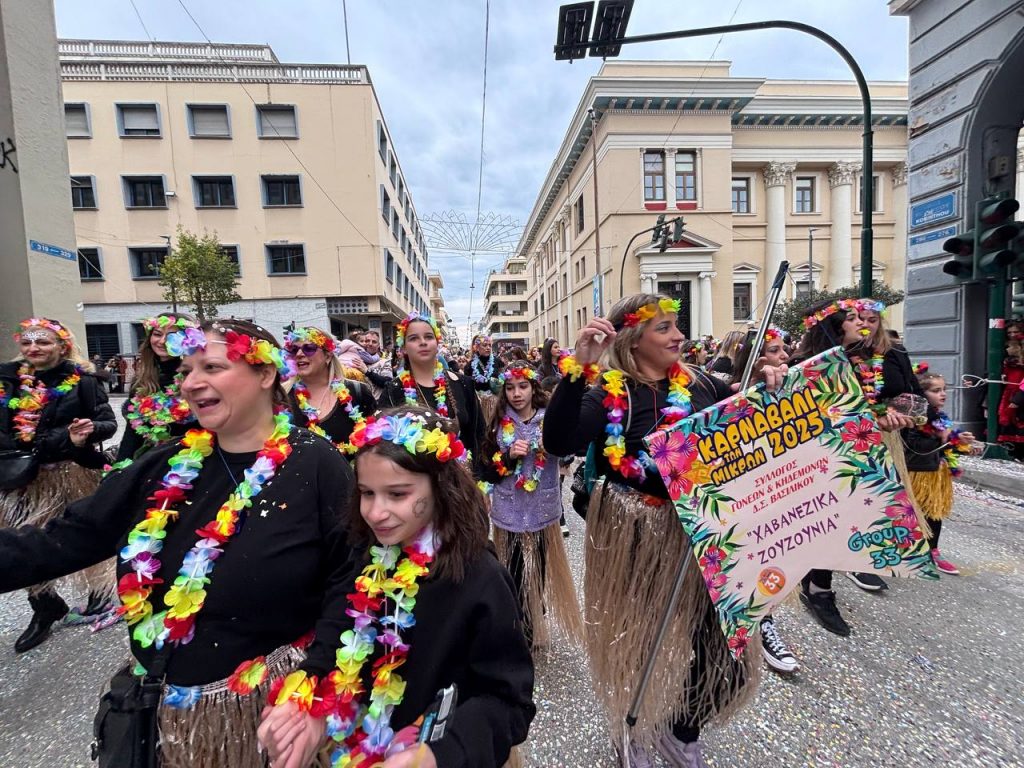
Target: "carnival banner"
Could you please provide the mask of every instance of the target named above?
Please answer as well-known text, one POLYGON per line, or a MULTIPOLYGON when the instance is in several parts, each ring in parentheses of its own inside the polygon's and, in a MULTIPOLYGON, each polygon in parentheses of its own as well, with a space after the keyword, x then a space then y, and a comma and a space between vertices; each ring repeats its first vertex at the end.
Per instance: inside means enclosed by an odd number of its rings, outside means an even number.
POLYGON ((648 449, 662 476, 693 550, 732 651, 737 657, 757 631, 759 621, 799 585, 801 578, 812 568, 878 573, 883 576, 915 576, 938 578, 914 510, 894 468, 854 371, 839 347, 791 368, 782 389, 769 393, 760 384, 647 438, 648 449))

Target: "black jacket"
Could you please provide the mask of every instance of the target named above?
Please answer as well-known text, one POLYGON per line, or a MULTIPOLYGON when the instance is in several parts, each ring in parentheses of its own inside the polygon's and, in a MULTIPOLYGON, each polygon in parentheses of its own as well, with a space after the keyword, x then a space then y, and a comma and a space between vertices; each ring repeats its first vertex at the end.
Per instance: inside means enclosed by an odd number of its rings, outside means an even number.
POLYGON ((488 380, 484 382, 477 382, 473 377, 474 372, 473 367, 473 359, 471 358, 464 368, 463 374, 473 385, 477 391, 486 392, 491 392, 490 380, 498 377, 504 367, 500 358, 492 352, 492 355, 486 358, 479 358, 481 373, 485 373, 491 359, 494 359, 494 367, 488 380))
MULTIPOLYGON (((353 422, 346 412, 345 407, 336 401, 334 407, 325 419, 321 420, 319 425, 329 437, 332 443, 347 442, 355 426, 353 422)), ((362 382, 346 379, 345 384, 352 397, 353 404, 358 407, 365 418, 371 415, 377 410, 377 403, 369 386, 362 382)), ((308 426, 308 419, 299 406, 293 389, 289 394, 289 401, 295 425, 304 427, 308 426)))
MULTIPOLYGON (((32 443, 41 463, 53 463, 70 460, 94 469, 103 465, 104 459, 97 449, 98 445, 115 434, 117 428, 115 418, 104 389, 93 374, 83 373, 78 384, 66 394, 50 400, 42 411, 32 443), (75 418, 92 419, 94 430, 85 446, 78 448, 71 441, 68 427, 75 418)), ((0 411, 0 449, 25 448, 26 444, 17 439, 13 420, 16 412, 4 406, 0 411)), ((18 396, 20 382, 18 376, 19 362, 0 363, 0 382, 8 398, 18 396)), ((74 365, 68 361, 63 361, 53 368, 38 374, 37 379, 50 387, 56 387, 74 371, 74 365)))

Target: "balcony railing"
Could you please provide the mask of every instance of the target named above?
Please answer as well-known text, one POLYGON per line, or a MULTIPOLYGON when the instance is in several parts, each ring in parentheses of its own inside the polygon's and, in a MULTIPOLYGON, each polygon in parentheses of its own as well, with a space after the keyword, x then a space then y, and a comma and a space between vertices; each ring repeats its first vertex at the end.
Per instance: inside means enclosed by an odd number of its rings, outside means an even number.
POLYGON ((151 81, 284 83, 311 84, 370 84, 369 74, 364 66, 298 65, 265 65, 251 64, 172 62, 161 63, 66 60, 61 62, 61 79, 72 81, 151 81))
POLYGON ((58 41, 58 53, 61 58, 134 58, 223 60, 227 61, 279 63, 271 48, 265 45, 260 45, 174 42, 98 40, 67 39, 58 41))

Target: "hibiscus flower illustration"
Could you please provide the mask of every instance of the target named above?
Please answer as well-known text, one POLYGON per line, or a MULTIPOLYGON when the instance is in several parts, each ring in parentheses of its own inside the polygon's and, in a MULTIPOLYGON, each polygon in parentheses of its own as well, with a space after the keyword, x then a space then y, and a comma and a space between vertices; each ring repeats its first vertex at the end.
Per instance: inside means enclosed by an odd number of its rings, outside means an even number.
POLYGON ((666 433, 660 433, 652 440, 650 445, 651 455, 660 471, 664 473, 671 470, 680 470, 685 471, 696 455, 697 436, 692 434, 686 435, 677 430, 666 433))
POLYGON ((866 418, 862 418, 857 421, 848 422, 844 427, 842 433, 842 441, 853 444, 854 451, 866 452, 871 446, 880 445, 882 438, 873 421, 866 418))

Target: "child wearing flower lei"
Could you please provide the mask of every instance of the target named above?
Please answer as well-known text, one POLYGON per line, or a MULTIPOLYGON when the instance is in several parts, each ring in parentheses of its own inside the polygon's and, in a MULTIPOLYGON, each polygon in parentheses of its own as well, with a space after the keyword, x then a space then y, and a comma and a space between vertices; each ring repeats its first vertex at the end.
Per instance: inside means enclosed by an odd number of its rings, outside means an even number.
MULTIPOLYGON (((479 580, 460 590, 460 580, 434 573, 446 545, 438 531, 451 530, 451 536, 471 537, 486 557, 486 530, 477 510, 461 510, 473 531, 452 520, 457 513, 431 490, 429 500, 418 500, 425 488, 448 487, 454 479, 463 493, 477 494, 465 470, 448 470, 465 452, 461 442, 435 413, 421 409, 394 408, 367 420, 352 438, 359 450, 355 464, 361 492, 352 524, 374 536, 367 563, 347 596, 350 625, 340 636, 335 667, 323 680, 299 671, 275 680, 267 700, 273 709, 290 704, 313 719, 302 723, 313 729, 321 718, 334 748, 329 763, 337 768, 379 768, 388 757, 412 748, 424 767, 447 763, 442 756, 451 755, 450 735, 461 743, 456 748, 473 765, 473 739, 492 750, 497 748, 488 730, 494 725, 493 714, 482 720, 470 712, 474 705, 456 714, 445 734, 419 746, 419 721, 395 723, 393 719, 404 704, 423 712, 437 691, 437 680, 459 679, 458 706, 480 695, 479 704, 503 712, 505 694, 494 695, 502 687, 484 684, 488 691, 475 691, 473 678, 431 663, 431 656, 441 652, 449 665, 472 664, 465 654, 437 648, 436 644, 455 641, 450 634, 440 641, 436 622, 460 622, 460 604, 487 589, 479 580), (393 480, 385 475, 401 470, 403 482, 411 475, 417 485, 408 500, 376 501, 393 480), (387 510, 388 532, 378 538, 369 520, 380 522, 382 508, 387 510), (411 648, 409 628, 420 627, 415 636, 418 666, 408 667, 411 648), (414 470, 397 463, 403 454, 414 458, 414 470), (428 602, 430 614, 421 613, 421 597, 428 602), (466 732, 456 737, 450 731, 461 726, 466 732)), ((296 742, 279 740, 279 732, 267 732, 265 742, 272 762, 296 742)), ((485 637, 477 637, 489 650, 498 644, 485 637)), ((494 762, 504 763, 507 753, 494 762)))
POLYGON ((502 385, 496 413, 500 415, 500 421, 495 435, 498 448, 492 455, 490 461, 499 477, 503 478, 515 474, 515 487, 531 494, 538 489, 547 461, 547 456, 541 444, 540 437, 543 422, 542 411, 538 423, 537 436, 529 442, 527 455, 516 459, 514 469, 509 469, 506 458, 516 440, 516 426, 509 412, 512 407, 508 401, 505 386, 508 382, 520 379, 532 382, 531 389, 539 388, 536 371, 528 365, 520 363, 504 370, 498 377, 502 385), (532 460, 533 470, 528 478, 525 472, 525 465, 528 457, 532 460))
MULTIPOLYGON (((446 419, 449 415, 449 410, 446 400, 446 376, 444 368, 439 359, 435 363, 433 378, 434 395, 437 412, 446 419)), ((405 344, 405 338, 409 324, 413 322, 420 322, 427 323, 431 328, 436 339, 440 342, 441 336, 439 329, 435 320, 430 316, 410 312, 398 325, 396 329, 396 349, 403 349, 405 344)), ((411 371, 403 364, 398 373, 398 377, 402 385, 406 405, 415 406, 420 402, 419 392, 414 378, 411 371)))

